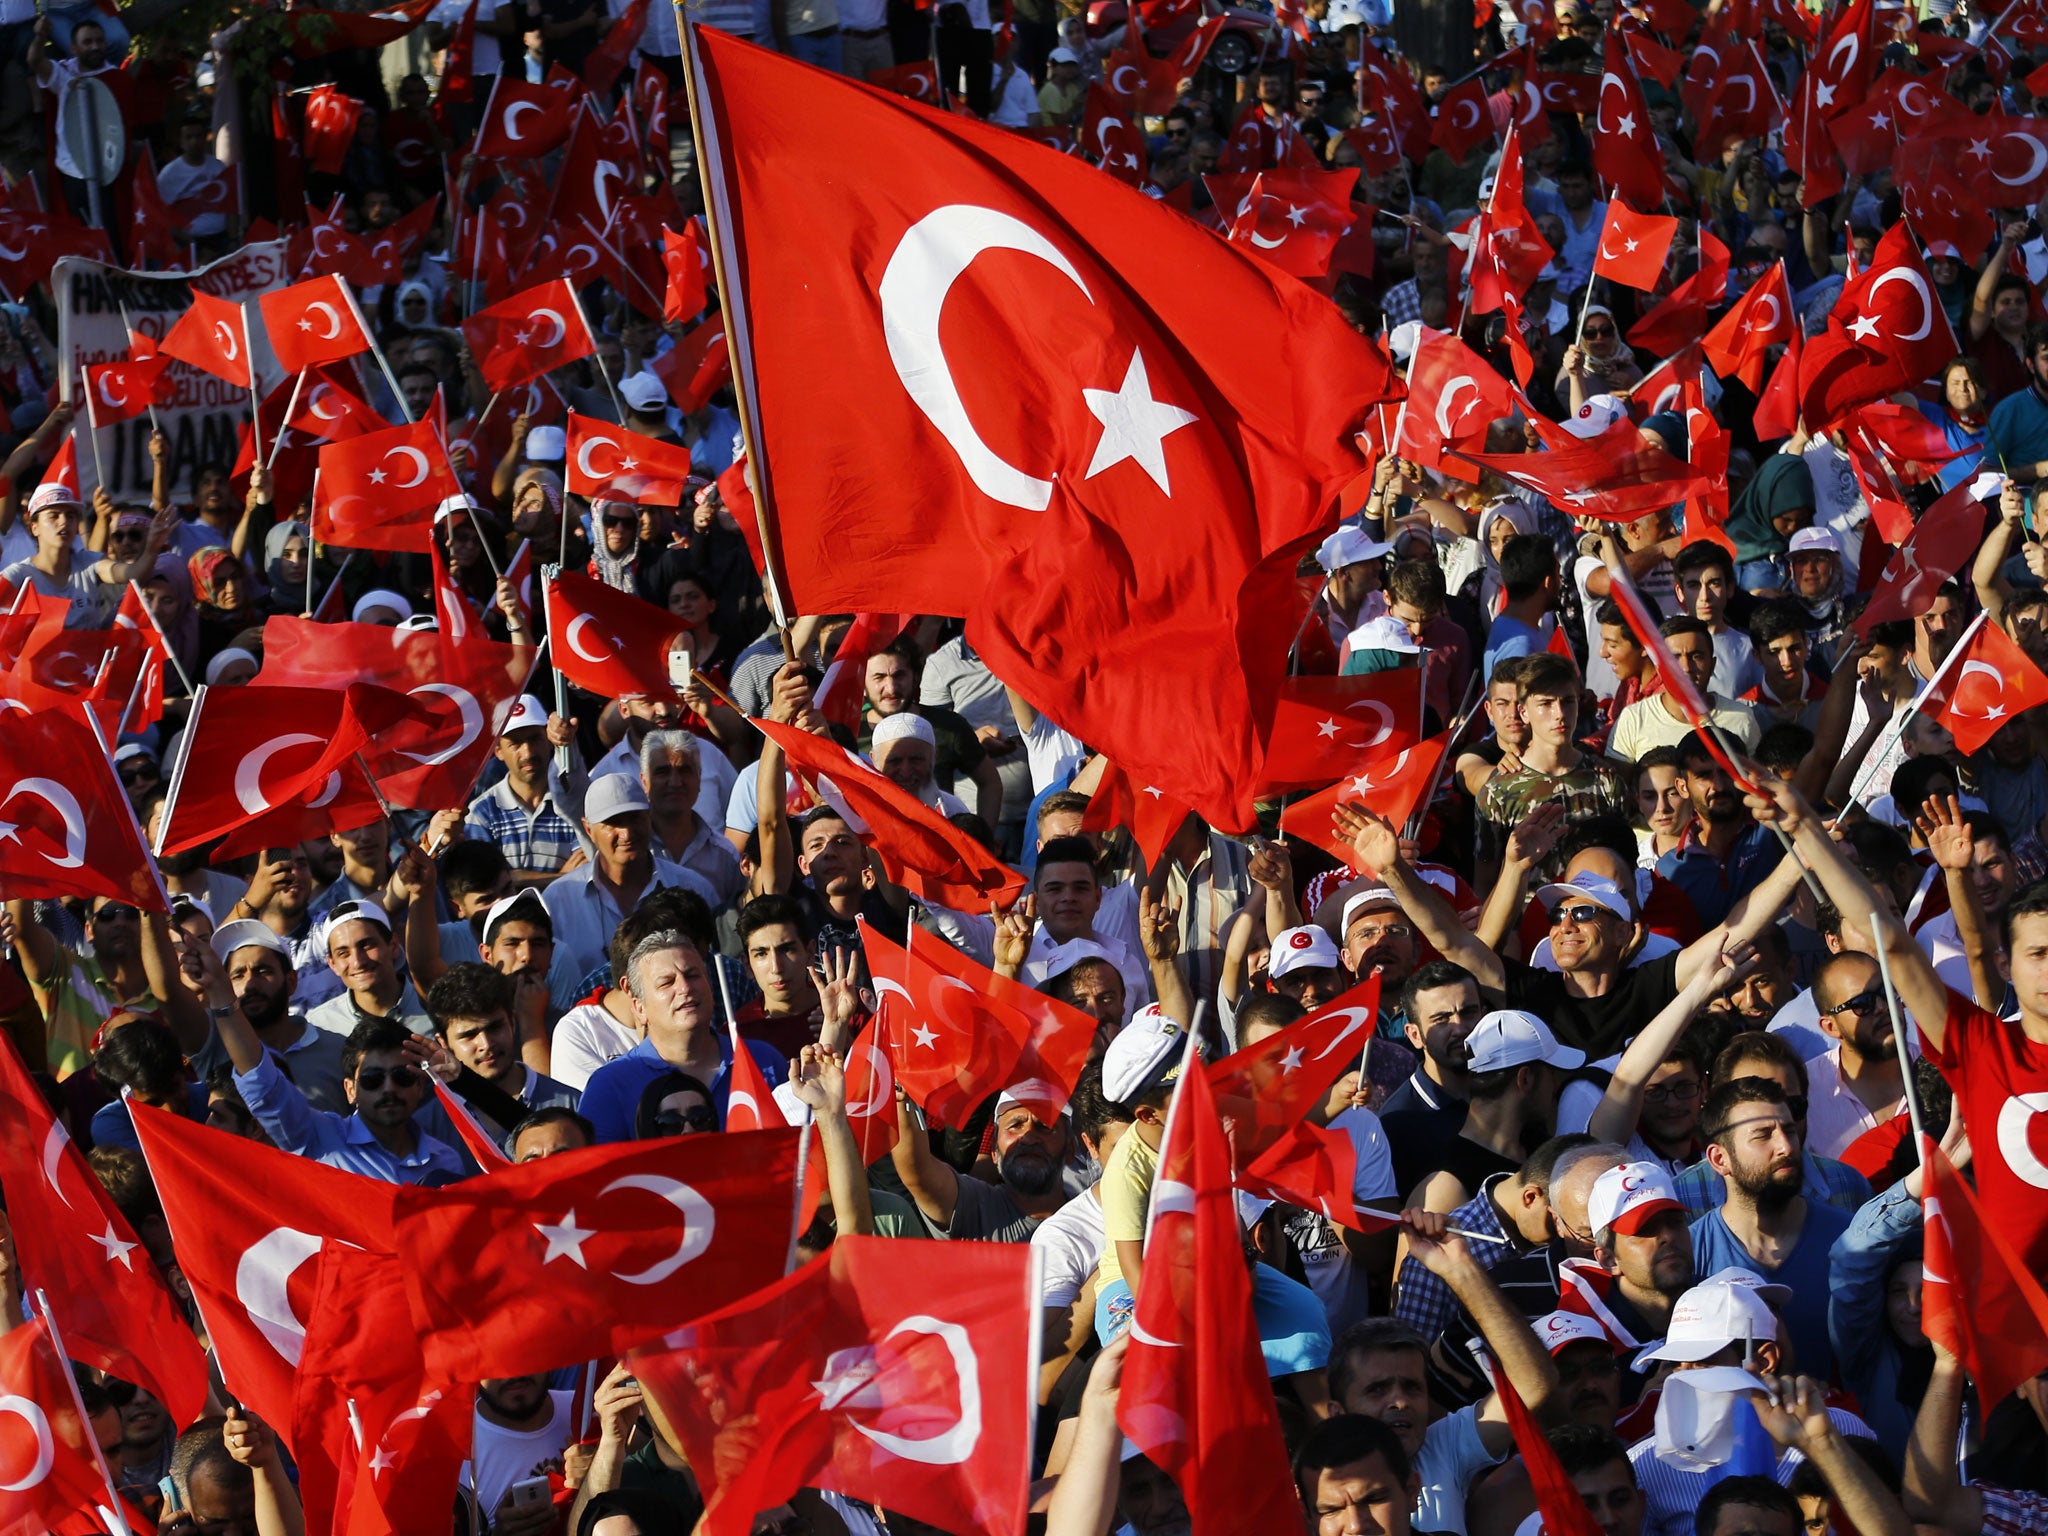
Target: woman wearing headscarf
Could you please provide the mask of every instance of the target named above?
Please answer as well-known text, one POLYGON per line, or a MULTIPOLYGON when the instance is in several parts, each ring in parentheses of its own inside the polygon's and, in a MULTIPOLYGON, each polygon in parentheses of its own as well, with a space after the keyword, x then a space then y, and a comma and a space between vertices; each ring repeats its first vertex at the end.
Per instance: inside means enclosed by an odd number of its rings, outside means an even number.
POLYGON ((1543 532, 1540 508, 1521 494, 1512 493, 1493 497, 1479 512, 1476 534, 1480 563, 1478 571, 1466 579, 1465 586, 1479 606, 1484 621, 1489 624, 1500 612, 1507 600, 1499 566, 1501 552, 1509 539, 1518 535, 1537 535, 1543 532))
POLYGON ((1731 507, 1725 530, 1736 545, 1737 583, 1749 593, 1783 588, 1786 579, 1785 558, 1791 534, 1812 523, 1816 504, 1811 471, 1801 453, 1780 451, 1767 457, 1731 507))
POLYGON ((188 565, 197 602, 199 639, 198 658, 203 664, 220 651, 233 645, 239 636, 262 623, 263 616, 252 604, 252 584, 245 566, 227 549, 213 546, 191 556, 188 565))
POLYGON ((310 532, 303 522, 290 520, 273 525, 265 535, 263 557, 268 591, 265 607, 271 614, 300 614, 306 609, 307 565, 310 532))
POLYGON ((1632 389, 1644 376, 1631 351, 1623 342, 1616 316, 1605 304, 1591 303, 1583 308, 1581 329, 1575 343, 1566 349, 1554 389, 1560 403, 1568 402, 1569 413, 1576 414, 1589 395, 1632 389))
MULTIPOLYGON (((191 675, 199 665, 200 629, 191 576, 185 561, 173 552, 161 553, 152 569, 138 580, 143 600, 184 674, 191 675)), ((177 669, 168 669, 163 683, 167 692, 184 693, 177 669)))
POLYGON ((591 504, 595 536, 588 573, 603 585, 624 593, 638 595, 636 577, 643 553, 638 510, 631 502, 596 498, 591 504))

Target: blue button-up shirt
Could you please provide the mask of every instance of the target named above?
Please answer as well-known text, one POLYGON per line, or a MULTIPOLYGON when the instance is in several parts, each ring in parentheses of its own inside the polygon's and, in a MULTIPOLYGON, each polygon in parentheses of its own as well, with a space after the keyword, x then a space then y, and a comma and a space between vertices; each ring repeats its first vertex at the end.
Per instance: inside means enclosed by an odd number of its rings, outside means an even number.
MULTIPOLYGON (((597 866, 591 863, 554 879, 542 897, 552 920, 557 953, 566 954, 575 968, 582 972, 607 963, 609 941, 624 916, 615 897, 596 880, 597 866)), ((653 875, 642 894, 642 899, 661 888, 678 888, 698 893, 714 911, 722 902, 718 892, 704 877, 657 854, 653 856, 653 875)))
MULTIPOLYGON (((578 1108, 592 1123, 600 1143, 634 1140, 639 1101, 649 1086, 674 1067, 657 1052, 652 1040, 644 1040, 629 1053, 597 1069, 588 1080, 578 1108)), ((721 1060, 717 1071, 708 1084, 721 1125, 725 1117, 733 1049, 727 1034, 717 1036, 721 1060)), ((746 1043, 770 1089, 786 1079, 786 1062, 771 1047, 752 1041, 746 1043)))
POLYGON ((236 1073, 233 1080, 249 1109, 278 1147, 342 1170, 392 1183, 421 1184, 462 1178, 468 1170, 455 1148, 420 1131, 414 1151, 402 1157, 382 1146, 359 1117, 316 1110, 280 1070, 268 1052, 251 1072, 236 1073))
POLYGON ((1689 828, 1679 847, 1664 855, 1658 862, 1657 872, 1678 887, 1691 901, 1704 928, 1719 925, 1735 902, 1765 880, 1777 867, 1785 852, 1770 828, 1752 821, 1735 843, 1725 863, 1694 838, 1695 828, 1689 828))

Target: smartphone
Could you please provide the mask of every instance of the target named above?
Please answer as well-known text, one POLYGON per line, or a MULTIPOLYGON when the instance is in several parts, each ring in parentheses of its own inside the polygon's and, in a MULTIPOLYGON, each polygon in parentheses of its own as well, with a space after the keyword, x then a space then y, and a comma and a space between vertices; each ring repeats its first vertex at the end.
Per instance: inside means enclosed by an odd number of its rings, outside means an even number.
POLYGON ((184 1511, 185 1507, 178 1493, 174 1479, 167 1475, 159 1480, 159 1491, 163 1499, 162 1514, 166 1516, 184 1511))
POLYGON ((545 1504, 551 1500, 550 1481, 546 1476, 538 1476, 517 1481, 510 1486, 509 1495, 512 1506, 516 1508, 545 1504))
POLYGON ((693 652, 687 647, 677 646, 668 652, 668 675, 671 686, 679 692, 690 686, 695 669, 693 652))

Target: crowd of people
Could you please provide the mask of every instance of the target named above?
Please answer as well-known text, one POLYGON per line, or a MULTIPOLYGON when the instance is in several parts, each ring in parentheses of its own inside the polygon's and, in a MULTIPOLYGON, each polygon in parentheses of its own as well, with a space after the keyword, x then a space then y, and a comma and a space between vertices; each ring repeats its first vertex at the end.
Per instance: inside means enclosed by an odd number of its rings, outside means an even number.
MULTIPOLYGON (((1039 1261, 1033 1518, 1053 1536, 1297 1529, 1323 1536, 1564 1536, 1557 1478, 1604 1536, 1886 1536, 2048 1532, 2048 1303, 2016 1304, 1956 1331, 1988 1275, 1941 1272, 1955 1201, 1934 1198, 1936 1166, 1956 1167, 2022 1278, 2048 1274, 2048 185, 2039 207, 1931 207, 1840 113, 1992 127, 2031 146, 2046 12, 1666 0, 1430 10, 1442 52, 1405 58, 1392 6, 1331 0, 1261 12, 1145 0, 1130 23, 1051 0, 706 0, 688 18, 799 60, 948 105, 1125 174, 1092 133, 1105 112, 1144 147, 1134 192, 1246 245, 1244 177, 1356 171, 1319 287, 1407 380, 1378 418, 1328 539, 1303 555, 1290 672, 1371 691, 1416 670, 1423 727, 1441 762, 1397 806, 1370 788, 1340 799, 1325 828, 1272 835, 1297 790, 1261 801, 1262 828, 1219 830, 1190 813, 1142 850, 1140 813, 1110 811, 1117 771, 994 672, 954 616, 809 614, 778 624, 753 511, 732 373, 676 372, 719 311, 658 302, 631 251, 611 249, 580 288, 591 350, 512 394, 489 383, 463 320, 504 290, 462 231, 497 221, 493 240, 550 210, 557 159, 527 166, 474 153, 481 113, 501 84, 587 86, 593 123, 631 123, 619 161, 652 217, 673 231, 704 229, 676 8, 663 3, 443 0, 393 39, 252 58, 239 23, 197 53, 83 3, 0 19, 0 230, 42 238, 20 259, 0 240, 0 585, 12 615, 31 594, 63 629, 149 626, 166 663, 105 744, 138 830, 162 849, 182 787, 204 774, 201 699, 269 681, 283 625, 501 643, 526 680, 489 718, 463 794, 235 853, 220 835, 151 858, 158 900, 39 888, 0 821, 0 1021, 202 1343, 131 1101, 381 1184, 445 1186, 583 1148, 721 1134, 756 1072, 789 1123, 815 1123, 828 1192, 794 1250, 824 1255, 838 1236, 1031 1245, 1039 1261), (361 407, 388 423, 444 420, 456 484, 415 552, 333 544, 289 452, 206 457, 189 434, 152 428, 148 497, 80 491, 95 430, 54 341, 49 262, 67 251, 163 273, 281 238, 296 279, 334 270, 308 219, 364 242, 398 240, 401 271, 353 284, 381 366, 347 365, 361 407), (1212 1068, 1372 986, 1370 1044, 1307 1113, 1348 1152, 1360 1218, 1240 1192, 1250 1307, 1299 1506, 1210 1509, 1127 1438, 1119 1398, 1189 1039, 1212 1068), (854 1063, 886 1004, 868 962, 869 935, 922 930, 990 985, 1022 985, 1094 1022, 1079 1079, 1039 1104, 1025 1084, 942 1124, 896 1089, 894 1145, 866 1157, 854 1063), (762 726, 829 736, 1020 881, 1004 903, 948 904, 876 847, 877 835, 762 726), (605 695, 537 667, 550 635, 543 563, 591 577, 613 603, 672 619, 673 687, 605 695), (1952 356, 1847 407, 1800 356, 1853 346, 1882 289, 1917 287, 1952 356), (1591 516, 1498 462, 1625 439, 1684 486, 1591 516), (616 424, 687 459, 670 499, 575 492, 569 416, 616 424), (114 91, 154 193, 87 186, 59 114, 80 79, 114 91), (1661 201, 1630 210, 1597 157, 1619 47, 1649 120, 1661 201), (1670 218, 1669 255, 1651 284, 1602 269, 1613 210, 1670 218), (1501 305, 1475 300, 1481 255, 1519 217, 1549 254, 1501 305), (1870 53, 1845 107, 1834 104, 1835 139, 1792 123, 1845 36, 1870 53), (1696 344, 1754 295, 1783 295, 1756 369, 1696 344), (1214 27, 1158 113, 1114 82, 1214 27), (1734 114, 1713 43, 1752 60, 1777 112, 1734 114), (308 91, 340 91, 356 114, 338 144, 309 118, 308 91), (2026 1362, 2001 1400, 1971 1379, 1981 1360, 2026 1362), (1453 432, 1457 384, 1505 401, 1453 432), (1443 382, 1442 347, 1488 376, 1443 382)), ((413 1512, 406 1530, 616 1536, 691 1530, 706 1507, 696 1467, 629 1360, 482 1382, 454 1508, 413 1512)), ((188 1424, 146 1388, 77 1366, 79 1403, 112 1491, 164 1531, 302 1536, 291 1425, 266 1425, 217 1365, 206 1415, 188 1424)), ((922 1523, 842 1492, 812 1488, 755 1517, 754 1530, 861 1536, 922 1523)), ((70 707, 32 662, 46 630, 0 624, 0 697, 21 712, 70 707)), ((33 1257, 0 1229, 0 1330, 31 1315, 33 1257)))

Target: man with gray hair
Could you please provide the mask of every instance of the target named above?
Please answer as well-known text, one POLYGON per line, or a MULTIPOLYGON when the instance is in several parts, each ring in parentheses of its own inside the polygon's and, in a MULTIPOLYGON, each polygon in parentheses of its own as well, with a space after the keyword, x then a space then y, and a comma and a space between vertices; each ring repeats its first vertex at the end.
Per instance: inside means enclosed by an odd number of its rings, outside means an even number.
POLYGON ((702 758, 699 740, 686 730, 658 729, 647 733, 640 747, 640 781, 648 796, 657 853, 703 877, 717 892, 719 905, 735 901, 746 887, 738 856, 721 831, 708 824, 694 808, 702 788, 702 758))
MULTIPOLYGON (((669 929, 648 934, 629 953, 625 975, 631 1007, 646 1036, 632 1051, 592 1072, 578 1107, 595 1128, 599 1142, 634 1140, 637 1108, 646 1088, 666 1073, 678 1070, 709 1086, 720 1122, 724 1120, 734 1045, 719 1023, 710 970, 694 944, 680 931, 669 929)), ((750 1042, 746 1044, 771 1089, 786 1078, 786 1062, 768 1047, 750 1042)))

